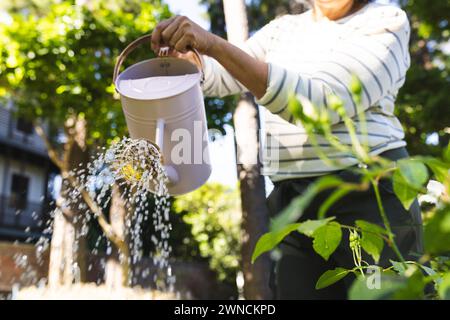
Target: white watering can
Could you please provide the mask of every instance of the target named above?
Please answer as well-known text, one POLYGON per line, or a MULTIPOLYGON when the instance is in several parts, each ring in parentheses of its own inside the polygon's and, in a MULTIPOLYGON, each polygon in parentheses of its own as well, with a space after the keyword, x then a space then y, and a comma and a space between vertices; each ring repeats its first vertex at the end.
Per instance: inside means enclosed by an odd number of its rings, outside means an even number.
MULTIPOLYGON (((130 136, 134 139, 145 139, 157 145, 162 155, 164 168, 169 179, 168 190, 171 195, 177 195, 187 193, 196 189, 207 181, 211 172, 208 144, 207 128, 204 101, 200 85, 203 80, 203 73, 193 64, 183 59, 168 57, 160 57, 139 62, 129 67, 119 74, 120 67, 127 56, 138 46, 151 40, 151 33, 137 39, 128 45, 118 57, 114 70, 113 80, 117 91, 120 95, 122 106, 130 136)), ((199 54, 194 50, 198 63, 202 67, 202 60, 199 54)))

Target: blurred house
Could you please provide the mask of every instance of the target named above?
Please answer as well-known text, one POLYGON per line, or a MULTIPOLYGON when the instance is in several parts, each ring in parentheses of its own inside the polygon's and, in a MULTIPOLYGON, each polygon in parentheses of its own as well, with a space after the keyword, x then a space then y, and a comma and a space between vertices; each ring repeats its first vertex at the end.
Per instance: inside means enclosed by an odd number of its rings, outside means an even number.
POLYGON ((57 175, 57 170, 48 157, 45 144, 36 133, 30 121, 15 117, 10 106, 0 105, 0 241, 32 241, 41 235, 49 216, 49 203, 50 195, 48 186, 53 176, 57 175))

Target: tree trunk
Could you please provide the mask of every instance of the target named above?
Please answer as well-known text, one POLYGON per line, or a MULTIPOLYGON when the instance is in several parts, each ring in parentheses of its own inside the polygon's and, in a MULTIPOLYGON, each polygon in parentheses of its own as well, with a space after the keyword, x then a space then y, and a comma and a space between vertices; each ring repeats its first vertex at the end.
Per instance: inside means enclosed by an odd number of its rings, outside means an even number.
MULTIPOLYGON (((129 262, 130 258, 128 252, 122 252, 113 244, 111 244, 111 253, 107 260, 105 274, 105 282, 107 286, 112 289, 130 285, 129 278, 130 280, 130 271, 129 262)), ((109 214, 110 216, 110 222, 113 232, 126 243, 128 244, 126 232, 126 224, 127 212, 126 203, 122 196, 121 188, 115 183, 112 188, 111 205, 109 214)))
MULTIPOLYGON (((70 195, 72 189, 71 184, 64 178, 55 212, 51 245, 49 269, 49 286, 69 285, 75 282, 82 282, 86 281, 87 262, 86 247, 86 240, 81 231, 82 226, 84 222, 85 206, 81 199, 75 202, 71 202, 70 195)), ((64 146, 63 166, 68 171, 74 171, 79 170, 85 167, 89 159, 89 154, 86 145, 86 121, 82 118, 70 117, 65 124, 66 129, 67 141, 64 146)))
POLYGON ((53 228, 51 243, 48 280, 50 288, 65 284, 69 284, 73 282, 73 278, 69 280, 70 276, 69 270, 73 265, 74 260, 72 255, 73 251, 69 244, 73 241, 72 236, 73 232, 71 222, 67 221, 61 210, 57 208, 54 213, 53 228))
MULTIPOLYGON (((246 299, 271 299, 273 296, 269 286, 269 279, 271 264, 269 256, 264 254, 252 266, 251 258, 255 245, 260 236, 267 232, 269 221, 269 216, 266 203, 264 178, 261 174, 261 163, 259 157, 260 142, 259 137, 259 130, 260 126, 258 108, 250 94, 244 94, 238 103, 234 116, 238 170, 238 177, 240 185, 243 220, 242 227, 243 231, 242 248, 242 265, 244 276, 244 295, 246 299)), ((232 43, 238 45, 244 42, 248 36, 248 24, 245 4, 244 0, 223 0, 228 40, 232 43)))

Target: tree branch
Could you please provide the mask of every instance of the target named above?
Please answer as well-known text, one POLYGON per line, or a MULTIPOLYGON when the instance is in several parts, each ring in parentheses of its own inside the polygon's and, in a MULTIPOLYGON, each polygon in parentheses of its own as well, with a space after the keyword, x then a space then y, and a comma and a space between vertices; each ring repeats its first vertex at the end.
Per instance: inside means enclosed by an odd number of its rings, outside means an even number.
POLYGON ((67 171, 63 173, 63 177, 69 181, 73 188, 77 189, 80 193, 84 201, 97 219, 102 229, 107 237, 115 244, 119 247, 119 249, 123 246, 124 242, 121 238, 116 235, 112 227, 107 220, 101 209, 84 188, 80 185, 79 181, 68 172, 67 171))
POLYGON ((74 177, 68 172, 62 172, 63 178, 68 180, 72 187, 78 190, 82 196, 83 199, 97 220, 106 237, 116 246, 123 256, 120 260, 123 268, 122 270, 124 278, 123 286, 128 284, 129 272, 130 268, 128 259, 130 255, 129 249, 125 240, 116 234, 110 223, 107 220, 102 210, 92 198, 89 194, 87 190, 82 187, 78 180, 74 177))
POLYGON ((47 149, 48 154, 50 158, 58 168, 62 171, 64 167, 63 163, 59 157, 58 153, 51 144, 41 125, 35 124, 35 130, 38 135, 43 141, 47 149))

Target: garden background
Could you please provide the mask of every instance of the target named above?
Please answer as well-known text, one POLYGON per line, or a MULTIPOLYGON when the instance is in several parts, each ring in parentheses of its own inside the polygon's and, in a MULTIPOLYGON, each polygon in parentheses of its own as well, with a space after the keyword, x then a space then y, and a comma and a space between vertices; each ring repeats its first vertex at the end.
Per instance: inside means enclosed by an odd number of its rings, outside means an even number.
MULTIPOLYGON (((70 219, 56 219, 52 212, 58 205, 57 199, 65 192, 60 173, 86 162, 97 148, 109 145, 127 133, 121 106, 112 84, 112 72, 116 57, 126 45, 138 37, 151 31, 159 21, 175 14, 177 0, 165 1, 111 0, 107 1, 7 0, 0 3, 0 273, 0 292, 10 298, 26 286, 52 283, 64 286, 83 283, 105 283, 113 287, 120 287, 123 279, 117 279, 118 259, 98 224, 93 222, 85 236, 74 245, 74 234, 79 232, 77 223, 70 219), (59 260, 52 265, 48 260, 53 247, 60 248, 59 260), (50 243, 56 234, 60 244, 50 243), (74 271, 69 262, 75 262, 79 268, 74 271)), ((222 133, 214 135, 213 159, 222 160, 226 154, 227 161, 216 164, 216 174, 213 179, 196 191, 173 200, 170 217, 173 228, 170 240, 178 290, 193 298, 270 298, 265 283, 269 254, 251 265, 250 258, 258 238, 268 230, 269 221, 263 198, 271 187, 261 176, 244 174, 258 172, 259 166, 230 166, 228 161, 235 161, 233 154, 239 147, 239 140, 234 147, 233 131, 250 136, 258 130, 257 111, 248 97, 231 97, 224 99, 205 99, 208 127, 222 133), (228 153, 221 150, 225 142, 228 153), (251 110, 250 114, 238 110, 251 110)), ((410 45, 411 65, 406 81, 397 98, 396 112, 405 130, 408 149, 412 155, 440 156, 450 141, 450 74, 450 39, 449 19, 450 5, 449 1, 402 0, 391 2, 400 6, 408 13, 412 28, 410 45)), ((300 13, 308 8, 308 2, 299 0, 245 0, 248 33, 251 34, 277 16, 289 13, 300 13)), ((202 7, 210 31, 227 38, 226 20, 223 0, 201 0, 190 5, 202 7)), ((144 257, 154 249, 145 235, 152 235, 152 224, 143 225, 144 257)), ((151 277, 141 276, 133 280, 132 287, 155 288, 151 277)), ((143 48, 133 55, 128 64, 153 56, 149 49, 143 48)), ((69 215, 76 218, 78 208, 72 207, 69 215)), ((136 264, 137 273, 143 274, 144 267, 136 264)), ((425 223, 432 218, 432 213, 424 216, 425 223)))

